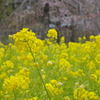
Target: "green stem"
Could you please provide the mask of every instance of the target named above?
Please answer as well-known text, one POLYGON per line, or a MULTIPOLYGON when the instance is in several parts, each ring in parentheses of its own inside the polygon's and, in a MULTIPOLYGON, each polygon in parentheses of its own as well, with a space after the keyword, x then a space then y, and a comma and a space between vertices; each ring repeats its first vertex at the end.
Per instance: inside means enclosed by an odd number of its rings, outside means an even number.
POLYGON ((28 46, 32 56, 34 60, 34 63, 35 61, 36 63, 35 58, 33 54, 32 50, 28 42, 26 40, 26 42, 28 46))
POLYGON ((14 90, 13 88, 14 98, 16 100, 17 100, 16 97, 16 95, 14 90))
POLYGON ((41 75, 40 71, 39 70, 37 66, 38 73, 40 77, 44 87, 49 99, 50 100, 51 100, 51 98, 46 87, 41 75))
MULTIPOLYGON (((46 92, 49 99, 50 100, 51 100, 51 98, 46 87, 41 75, 41 74, 38 67, 37 68, 38 73, 43 85, 46 92)), ((32 50, 28 42, 27 43, 27 44, 29 48, 33 58, 33 61, 36 62, 35 59, 34 55, 33 54, 32 50)))

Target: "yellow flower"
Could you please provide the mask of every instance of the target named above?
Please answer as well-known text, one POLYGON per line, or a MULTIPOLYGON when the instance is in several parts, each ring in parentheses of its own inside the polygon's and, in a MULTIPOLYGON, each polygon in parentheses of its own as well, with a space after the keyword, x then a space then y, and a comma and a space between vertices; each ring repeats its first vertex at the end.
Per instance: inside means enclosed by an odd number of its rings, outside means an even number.
POLYGON ((66 58, 67 59, 68 58, 68 54, 66 53, 62 53, 61 56, 61 58, 66 58))
POLYGON ((95 93, 93 92, 89 92, 88 95, 89 98, 95 100, 99 100, 95 93))
POLYGON ((1 79, 8 77, 7 76, 6 72, 3 72, 0 76, 1 79))
POLYGON ((91 39, 89 40, 94 40, 95 38, 94 34, 93 36, 92 34, 89 38, 91 39))
POLYGON ((5 78, 4 81, 3 86, 4 90, 8 93, 10 92, 10 93, 14 91, 14 90, 27 89, 28 89, 30 81, 28 75, 29 72, 28 69, 24 69, 20 70, 17 74, 16 72, 15 76, 10 76, 10 78, 5 78))
POLYGON ((95 74, 99 76, 100 76, 100 70, 95 70, 95 74))
POLYGON ((78 41, 82 41, 82 38, 80 37, 79 36, 78 41))
POLYGON ((45 85, 48 90, 52 96, 53 96, 57 95, 62 94, 63 90, 61 87, 57 87, 59 86, 55 84, 58 84, 56 80, 51 80, 51 82, 50 83, 46 83, 46 85, 45 85))
POLYGON ((4 55, 4 48, 0 48, 0 57, 1 59, 4 55))
POLYGON ((64 59, 60 59, 59 63, 61 66, 65 66, 69 68, 70 67, 70 63, 66 60, 64 59))
POLYGON ((70 96, 66 96, 65 98, 64 96, 64 100, 72 100, 68 97, 70 96))
POLYGON ((95 81, 97 81, 97 75, 96 74, 92 74, 91 76, 91 80, 92 79, 95 81))
POLYGON ((7 60, 9 61, 4 62, 5 66, 9 68, 13 68, 14 66, 14 65, 11 61, 7 60))
MULTIPOLYGON (((37 45, 39 42, 40 47, 41 46, 41 42, 42 40, 37 39, 37 38, 34 32, 28 30, 28 28, 23 28, 20 32, 16 32, 18 33, 12 35, 12 37, 14 41, 15 46, 19 49, 17 50, 27 50, 27 49, 30 45, 33 49, 33 46, 37 45)), ((37 49, 35 46, 34 49, 36 48, 37 49)))
POLYGON ((50 29, 48 32, 47 36, 53 38, 57 39, 57 31, 54 29, 50 29))
POLYGON ((74 98, 77 100, 85 100, 83 99, 87 98, 88 94, 87 96, 88 92, 88 91, 85 90, 84 87, 80 87, 74 90, 74 98))
POLYGON ((33 99, 31 100, 38 100, 38 97, 33 97, 33 99))
POLYGON ((63 35, 60 40, 61 43, 64 43, 65 41, 65 37, 63 35))
POLYGON ((100 63, 100 54, 96 54, 98 55, 95 57, 96 62, 99 63, 100 63))
POLYGON ((74 62, 79 63, 79 59, 78 59, 74 56, 70 56, 70 60, 74 62))
POLYGON ((42 75, 42 78, 45 79, 46 77, 46 75, 42 75))
POLYGON ((57 85, 58 84, 57 80, 50 80, 50 83, 53 85, 57 85))
POLYGON ((94 65, 93 61, 92 61, 88 63, 87 66, 90 70, 95 68, 95 63, 94 65))
POLYGON ((86 38, 87 37, 83 36, 83 40, 86 40, 86 38))
POLYGON ((78 76, 84 76, 85 75, 82 69, 79 69, 78 72, 78 76))

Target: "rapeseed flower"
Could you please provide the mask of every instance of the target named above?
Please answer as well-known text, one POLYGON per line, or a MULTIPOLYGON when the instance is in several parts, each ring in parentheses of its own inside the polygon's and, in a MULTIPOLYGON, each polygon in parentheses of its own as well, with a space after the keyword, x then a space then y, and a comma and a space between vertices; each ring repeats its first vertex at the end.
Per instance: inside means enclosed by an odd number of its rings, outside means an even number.
POLYGON ((4 48, 0 48, 0 57, 1 59, 4 55, 4 48))
POLYGON ((87 37, 83 36, 83 40, 86 40, 86 38, 87 37))
POLYGON ((69 96, 65 96, 67 97, 64 97, 64 100, 71 100, 69 96))
POLYGON ((50 29, 48 32, 47 36, 52 38, 57 39, 57 31, 54 29, 50 29))
POLYGON ((15 76, 10 76, 9 78, 5 78, 3 85, 4 90, 8 93, 12 93, 14 90, 27 89, 29 88, 29 85, 30 81, 28 75, 29 75, 29 71, 25 68, 21 70, 17 73, 16 74, 15 76))
POLYGON ((60 43, 64 43, 65 41, 65 37, 63 35, 60 40, 60 43))
POLYGON ((69 62, 65 59, 60 59, 59 63, 61 67, 62 66, 70 68, 69 67, 71 66, 69 62))
POLYGON ((33 32, 27 28, 25 28, 20 31, 10 36, 14 42, 10 43, 7 45, 0 43, 0 90, 1 88, 0 94, 0 98, 3 99, 13 100, 14 99, 28 100, 47 99, 46 92, 43 88, 46 87, 47 90, 50 95, 51 100, 100 100, 99 94, 100 74, 99 65, 100 67, 100 35, 96 36, 90 36, 90 41, 85 41, 86 37, 81 37, 80 43, 69 42, 68 44, 64 43, 64 37, 61 38, 59 44, 54 41, 57 39, 57 33, 55 29, 53 31, 51 28, 49 32, 48 30, 48 35, 49 39, 42 40, 37 38, 34 32, 33 32), (53 66, 51 67, 46 67, 48 66, 53 66), (42 83, 41 81, 40 79, 42 79, 42 83), (39 77, 40 74, 41 77, 39 77), (43 85, 44 82, 44 87, 43 85), (81 86, 79 85, 82 84, 81 86), (39 71, 39 75, 38 74, 39 71))
POLYGON ((78 41, 82 41, 82 38, 80 37, 79 36, 78 41))
POLYGON ((88 95, 89 92, 84 89, 84 87, 80 87, 74 90, 74 98, 77 100, 82 100, 87 99, 88 95))
POLYGON ((7 60, 9 61, 4 62, 4 65, 9 68, 13 68, 14 66, 14 65, 11 61, 7 60))
POLYGON ((61 87, 59 87, 57 80, 51 80, 50 83, 46 83, 46 85, 45 85, 48 90, 52 96, 55 96, 63 93, 63 88, 61 87))
POLYGON ((97 54, 95 58, 96 62, 100 64, 100 54, 97 54))
POLYGON ((95 64, 92 60, 91 62, 87 63, 87 67, 91 70, 95 68, 95 64))
POLYGON ((89 38, 91 39, 89 40, 94 40, 95 38, 94 34, 93 36, 92 34, 89 38))

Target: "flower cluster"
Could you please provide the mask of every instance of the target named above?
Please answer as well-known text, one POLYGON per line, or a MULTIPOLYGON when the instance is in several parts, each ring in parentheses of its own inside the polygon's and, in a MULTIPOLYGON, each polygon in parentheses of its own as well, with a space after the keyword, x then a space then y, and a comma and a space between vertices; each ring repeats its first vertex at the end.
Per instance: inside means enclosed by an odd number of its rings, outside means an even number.
POLYGON ((63 89, 61 87, 62 83, 57 81, 58 80, 50 80, 50 83, 46 83, 46 86, 52 96, 56 96, 62 94, 63 93, 63 89))
POLYGON ((15 34, 9 36, 14 41, 6 45, 0 42, 0 99, 3 100, 49 100, 47 99, 56 100, 100 100, 100 95, 99 91, 100 83, 100 35, 96 36, 91 35, 89 38, 91 40, 87 41, 86 42, 86 37, 79 37, 79 42, 68 42, 67 44, 63 41, 65 41, 64 37, 61 38, 59 44, 55 41, 57 38, 57 32, 54 28, 49 30, 47 35, 49 38, 44 40, 38 39, 35 34, 35 33, 28 29, 29 28, 25 28, 15 34))
POLYGON ((80 86, 80 87, 74 90, 74 98, 77 100, 85 100, 83 99, 92 100, 90 99, 95 100, 99 100, 99 98, 94 92, 90 92, 85 89, 84 87, 80 86))
POLYGON ((57 39, 57 35, 58 35, 57 31, 54 29, 50 29, 48 32, 47 36, 51 38, 57 39))
POLYGON ((21 70, 17 73, 16 74, 15 76, 10 76, 9 78, 5 78, 3 85, 4 90, 6 93, 10 93, 16 91, 14 90, 18 90, 25 89, 25 90, 29 88, 29 86, 30 80, 28 76, 29 76, 29 72, 27 68, 25 68, 21 70))
POLYGON ((28 46, 31 47, 31 48, 33 52, 37 52, 39 49, 40 51, 40 49, 43 45, 43 41, 39 39, 38 40, 34 32, 33 32, 30 30, 29 32, 28 28, 24 28, 19 32, 18 32, 12 36, 10 36, 14 41, 15 45, 18 49, 18 50, 22 51, 20 50, 27 50, 28 46))

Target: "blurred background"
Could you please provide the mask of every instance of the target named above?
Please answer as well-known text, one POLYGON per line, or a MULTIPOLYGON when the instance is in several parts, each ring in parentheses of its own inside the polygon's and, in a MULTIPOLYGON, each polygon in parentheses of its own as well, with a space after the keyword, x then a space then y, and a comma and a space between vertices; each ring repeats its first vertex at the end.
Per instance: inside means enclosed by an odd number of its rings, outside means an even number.
POLYGON ((100 0, 0 0, 0 40, 6 43, 8 42, 7 37, 9 34, 13 34, 17 32, 23 28, 28 28, 32 30, 32 31, 36 33, 37 37, 41 39, 45 39, 48 29, 54 28, 55 30, 56 28, 59 33, 60 37, 63 36, 67 37, 66 38, 66 42, 73 41, 73 42, 77 41, 78 36, 79 37, 86 36, 87 38, 87 40, 90 35, 99 35, 100 33, 100 0))

